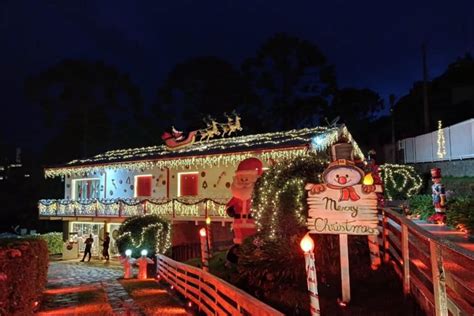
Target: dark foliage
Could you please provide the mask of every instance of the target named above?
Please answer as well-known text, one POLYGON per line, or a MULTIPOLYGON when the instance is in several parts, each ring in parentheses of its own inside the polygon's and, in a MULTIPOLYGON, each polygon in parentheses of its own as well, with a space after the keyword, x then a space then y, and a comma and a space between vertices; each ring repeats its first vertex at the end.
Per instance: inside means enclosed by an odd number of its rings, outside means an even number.
POLYGON ((46 284, 47 279, 48 261, 48 249, 45 241, 38 239, 2 239, 0 242, 0 315, 32 315, 35 307, 35 302, 39 301, 46 284))

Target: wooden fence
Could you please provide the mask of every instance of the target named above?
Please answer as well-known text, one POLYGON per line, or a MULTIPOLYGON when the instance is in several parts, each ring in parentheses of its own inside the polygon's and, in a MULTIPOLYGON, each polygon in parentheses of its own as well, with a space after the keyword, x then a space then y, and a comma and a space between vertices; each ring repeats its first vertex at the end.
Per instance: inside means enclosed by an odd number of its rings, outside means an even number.
POLYGON ((165 256, 157 254, 157 273, 163 279, 170 284, 186 298, 198 306, 199 309, 207 315, 258 315, 265 316, 273 315, 277 316, 283 314, 253 297, 245 292, 201 269, 175 261, 165 256))
MULTIPOLYGON (((190 259, 196 258, 201 256, 201 247, 200 243, 190 243, 188 244, 180 245, 172 247, 172 254, 171 256, 173 260, 184 262, 190 259)), ((233 244, 232 239, 227 241, 212 241, 212 247, 213 251, 223 251, 229 249, 233 244)))
POLYGON ((428 315, 448 315, 448 310, 450 315, 456 316, 461 315, 474 315, 474 255, 469 251, 453 243, 432 234, 423 229, 408 219, 394 211, 386 208, 382 212, 379 223, 379 228, 381 232, 380 243, 382 247, 385 262, 392 261, 397 272, 402 279, 404 292, 414 296, 428 315))

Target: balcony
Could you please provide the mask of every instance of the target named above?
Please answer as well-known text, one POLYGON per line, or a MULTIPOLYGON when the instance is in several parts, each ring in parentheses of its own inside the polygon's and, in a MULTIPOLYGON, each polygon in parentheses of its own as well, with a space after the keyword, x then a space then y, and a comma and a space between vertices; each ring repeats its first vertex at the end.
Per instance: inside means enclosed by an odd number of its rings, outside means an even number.
POLYGON ((135 199, 104 199, 82 200, 70 200, 64 199, 58 200, 52 199, 38 201, 39 215, 40 219, 62 219, 67 220, 96 219, 112 219, 120 221, 132 216, 136 216, 148 214, 156 214, 174 221, 204 220, 208 217, 214 220, 225 221, 230 221, 233 219, 228 217, 225 211, 225 205, 228 199, 214 199, 179 198, 175 199, 147 199, 143 200, 135 199))

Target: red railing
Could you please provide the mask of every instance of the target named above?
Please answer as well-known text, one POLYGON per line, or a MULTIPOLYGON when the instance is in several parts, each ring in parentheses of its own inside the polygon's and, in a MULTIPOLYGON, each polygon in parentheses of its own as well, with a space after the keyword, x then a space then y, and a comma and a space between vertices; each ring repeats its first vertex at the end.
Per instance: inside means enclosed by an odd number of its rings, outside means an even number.
POLYGON ((207 315, 238 315, 283 316, 283 314, 236 287, 217 277, 196 267, 190 266, 173 260, 163 255, 157 255, 157 274, 165 281, 170 284, 187 299, 193 302, 199 309, 207 315))
POLYGON ((474 254, 468 250, 432 234, 393 210, 387 208, 382 211, 379 221, 381 233, 380 243, 384 254, 384 262, 392 262, 397 272, 403 281, 403 289, 406 294, 412 294, 428 315, 456 315, 474 315, 474 254))

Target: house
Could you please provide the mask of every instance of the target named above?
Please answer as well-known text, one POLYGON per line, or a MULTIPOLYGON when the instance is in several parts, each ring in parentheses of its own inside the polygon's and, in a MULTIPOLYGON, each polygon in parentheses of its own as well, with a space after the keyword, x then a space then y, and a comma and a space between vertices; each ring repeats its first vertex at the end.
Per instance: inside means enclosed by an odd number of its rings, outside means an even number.
MULTIPOLYGON (((204 222, 207 217, 211 217, 214 242, 227 242, 232 240, 231 224, 233 219, 226 215, 226 204, 232 196, 230 188, 235 170, 240 161, 249 157, 255 157, 263 161, 264 169, 281 160, 306 155, 310 149, 326 156, 326 150, 330 145, 343 139, 354 144, 356 156, 364 157, 345 126, 338 127, 317 127, 289 131, 195 141, 194 134, 192 141, 173 147, 166 145, 109 151, 86 159, 72 161, 63 165, 45 168, 45 177, 61 177, 64 182, 64 200, 39 200, 39 215, 41 219, 64 221, 64 240, 91 234, 96 238, 103 235, 104 231, 111 232, 112 245, 111 249, 114 254, 114 240, 117 236, 120 223, 130 216, 148 214, 159 214, 171 220, 173 224, 173 247, 198 241, 198 224, 204 222)), ((94 242, 96 246, 94 250, 98 254, 98 242, 94 242)))

